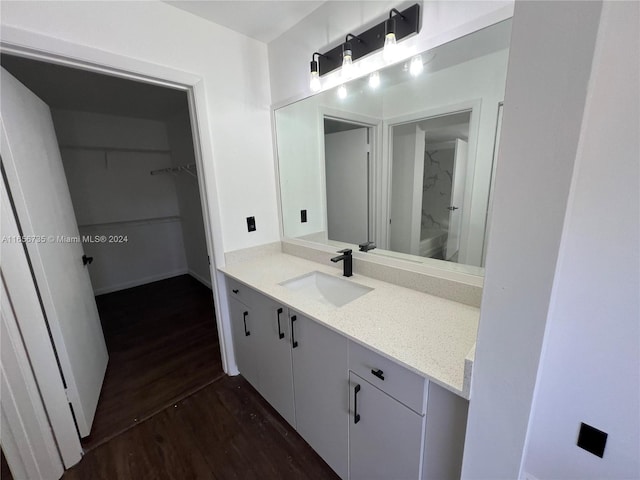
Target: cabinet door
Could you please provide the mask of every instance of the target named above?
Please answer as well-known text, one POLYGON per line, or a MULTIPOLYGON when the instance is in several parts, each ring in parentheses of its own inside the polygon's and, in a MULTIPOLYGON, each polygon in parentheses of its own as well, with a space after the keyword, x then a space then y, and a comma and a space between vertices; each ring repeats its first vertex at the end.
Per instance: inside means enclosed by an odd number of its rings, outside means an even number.
POLYGON ((261 394, 291 425, 295 427, 294 401, 292 364, 290 338, 290 324, 287 309, 265 297, 261 296, 254 308, 258 321, 256 327, 257 334, 256 338, 260 347, 259 370, 260 381, 258 390, 261 394))
POLYGON ((346 338, 295 312, 290 310, 290 319, 293 360, 295 401, 297 430, 301 435, 341 478, 346 479, 348 474, 348 405, 347 342, 346 338))
POLYGON ((350 480, 371 480, 376 479, 417 480, 420 474, 424 417, 417 414, 385 393, 370 384, 351 371, 350 376, 349 462, 350 480))
POLYGON ((259 361, 259 353, 256 347, 256 318, 254 318, 253 309, 251 309, 235 299, 230 297, 229 302, 234 348, 236 363, 240 372, 253 386, 257 388, 259 384, 259 377, 258 373, 259 361))

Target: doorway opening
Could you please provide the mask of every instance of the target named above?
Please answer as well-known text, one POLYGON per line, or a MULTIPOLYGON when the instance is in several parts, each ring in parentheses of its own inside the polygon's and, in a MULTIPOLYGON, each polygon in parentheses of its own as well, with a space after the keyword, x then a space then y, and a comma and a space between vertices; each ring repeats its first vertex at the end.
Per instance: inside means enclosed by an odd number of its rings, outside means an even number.
POLYGON ((392 126, 390 131, 391 149, 391 178, 389 242, 393 251, 453 262, 457 262, 460 255, 467 167, 469 134, 472 110, 466 110, 392 126))
POLYGON ((184 91, 3 54, 1 58, 2 67, 47 104, 50 108, 67 184, 84 254, 109 356, 109 360, 90 434, 81 440, 85 450, 92 449, 209 384, 223 375, 211 284, 209 263, 188 99, 184 91))
POLYGON ((371 147, 373 126, 343 119, 325 116, 323 124, 324 132, 325 177, 326 193, 327 229, 328 240, 353 244, 359 244, 371 241, 373 234, 372 230, 373 224, 372 194, 373 190, 371 147))

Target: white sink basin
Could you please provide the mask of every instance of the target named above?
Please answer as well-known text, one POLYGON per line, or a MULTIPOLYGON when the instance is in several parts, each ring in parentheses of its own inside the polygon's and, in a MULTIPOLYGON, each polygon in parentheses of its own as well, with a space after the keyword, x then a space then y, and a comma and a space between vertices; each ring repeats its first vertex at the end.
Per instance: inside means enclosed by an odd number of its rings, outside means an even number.
POLYGON ((343 306, 369 292, 374 289, 340 278, 317 271, 315 271, 280 283, 280 285, 292 290, 303 294, 308 298, 318 301, 325 304, 339 307, 343 306))

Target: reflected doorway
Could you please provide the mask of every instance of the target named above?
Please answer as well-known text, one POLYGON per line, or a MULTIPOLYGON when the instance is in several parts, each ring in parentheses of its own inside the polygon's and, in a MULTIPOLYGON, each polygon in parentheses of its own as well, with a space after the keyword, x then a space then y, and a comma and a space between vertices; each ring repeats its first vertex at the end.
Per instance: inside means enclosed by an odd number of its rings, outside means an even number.
POLYGON ((327 211, 327 232, 329 240, 354 244, 371 241, 371 130, 371 126, 335 118, 324 117, 325 170, 327 211))
POLYGON ((389 244, 392 251, 456 262, 459 258, 465 190, 465 182, 467 170, 469 130, 472 110, 467 110, 393 126, 390 133, 392 143, 391 154, 391 186, 389 230, 389 244))

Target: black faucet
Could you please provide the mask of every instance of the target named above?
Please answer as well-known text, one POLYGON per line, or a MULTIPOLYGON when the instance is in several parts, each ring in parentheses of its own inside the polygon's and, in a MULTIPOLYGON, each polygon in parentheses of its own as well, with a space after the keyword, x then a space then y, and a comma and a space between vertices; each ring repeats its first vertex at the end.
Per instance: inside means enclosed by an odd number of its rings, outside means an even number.
POLYGON ((361 243, 359 245, 359 251, 363 252, 367 252, 376 248, 376 246, 374 242, 368 241, 367 242, 361 243))
POLYGON ((342 260, 344 261, 343 268, 343 276, 348 277, 352 276, 352 249, 345 249, 337 252, 343 254, 336 257, 331 258, 332 262, 336 263, 342 260))

